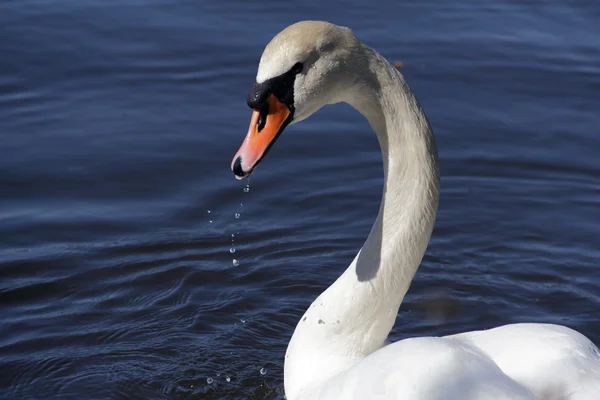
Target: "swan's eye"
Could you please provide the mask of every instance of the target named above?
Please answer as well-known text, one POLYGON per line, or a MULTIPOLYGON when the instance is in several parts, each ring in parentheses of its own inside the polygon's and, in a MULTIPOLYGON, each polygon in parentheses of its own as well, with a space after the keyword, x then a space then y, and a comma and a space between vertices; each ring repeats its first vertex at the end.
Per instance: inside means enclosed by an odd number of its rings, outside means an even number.
POLYGON ((301 72, 303 69, 303 64, 301 62, 297 62, 292 68, 292 70, 291 70, 293 74, 297 74, 301 72))

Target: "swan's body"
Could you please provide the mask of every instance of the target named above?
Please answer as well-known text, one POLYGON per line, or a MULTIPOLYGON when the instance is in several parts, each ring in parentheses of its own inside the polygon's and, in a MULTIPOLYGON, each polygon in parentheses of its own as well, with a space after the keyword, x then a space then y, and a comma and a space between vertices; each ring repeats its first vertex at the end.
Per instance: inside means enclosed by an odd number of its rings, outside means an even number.
POLYGON ((406 339, 386 346, 372 353, 344 371, 318 384, 307 387, 290 400, 300 399, 331 400, 337 399, 358 400, 388 399, 449 400, 517 400, 594 400, 600 398, 600 357, 594 345, 581 334, 562 326, 538 324, 513 324, 485 331, 468 332, 446 337, 429 337, 406 339))
POLYGON ((444 337, 413 338, 386 345, 386 339, 395 321, 399 307, 426 250, 434 224, 439 195, 438 161, 434 138, 426 117, 400 73, 378 54, 358 40, 349 29, 322 22, 302 22, 289 27, 274 38, 264 51, 249 104, 256 109, 247 138, 234 159, 232 167, 238 178, 249 174, 284 127, 307 117, 325 104, 347 102, 366 117, 377 135, 382 150, 384 169, 384 193, 378 216, 362 249, 347 270, 313 302, 298 324, 287 349, 284 371, 285 391, 288 400, 381 399, 391 400, 552 399, 600 400, 600 355, 597 348, 584 336, 566 327, 538 324, 520 324, 444 337))

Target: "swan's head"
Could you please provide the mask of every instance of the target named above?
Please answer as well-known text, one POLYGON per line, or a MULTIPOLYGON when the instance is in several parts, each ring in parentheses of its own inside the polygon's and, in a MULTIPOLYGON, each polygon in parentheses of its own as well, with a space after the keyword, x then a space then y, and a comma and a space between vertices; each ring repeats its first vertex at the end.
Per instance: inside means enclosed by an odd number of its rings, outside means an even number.
POLYGON ((351 56, 360 44, 350 29, 324 22, 306 21, 289 26, 272 39, 262 54, 255 83, 250 91, 247 102, 253 110, 249 130, 240 148, 234 157, 231 167, 236 177, 240 179, 249 175, 262 159, 278 137, 289 124, 305 119, 325 105, 342 101, 343 88, 348 85, 348 62, 352 61, 351 56))

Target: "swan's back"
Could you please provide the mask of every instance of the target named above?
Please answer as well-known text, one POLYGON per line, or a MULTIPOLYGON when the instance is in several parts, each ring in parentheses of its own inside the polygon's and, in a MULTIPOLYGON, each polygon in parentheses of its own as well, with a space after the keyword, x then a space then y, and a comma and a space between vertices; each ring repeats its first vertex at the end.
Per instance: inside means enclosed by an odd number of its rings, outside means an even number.
POLYGON ((453 337, 478 348, 492 359, 504 373, 527 387, 541 400, 567 399, 572 400, 588 400, 600 399, 600 354, 598 349, 588 338, 576 331, 564 326, 548 324, 532 324, 525 323, 508 325, 485 331, 466 332, 453 337))
POLYGON ((591 400, 600 399, 600 356, 597 349, 587 338, 573 330, 561 326, 541 324, 513 324, 485 331, 470 332, 441 338, 431 337, 407 339, 387 346, 371 354, 349 370, 335 377, 303 398, 319 400, 347 399, 352 400, 399 399, 424 400, 576 400, 591 400))

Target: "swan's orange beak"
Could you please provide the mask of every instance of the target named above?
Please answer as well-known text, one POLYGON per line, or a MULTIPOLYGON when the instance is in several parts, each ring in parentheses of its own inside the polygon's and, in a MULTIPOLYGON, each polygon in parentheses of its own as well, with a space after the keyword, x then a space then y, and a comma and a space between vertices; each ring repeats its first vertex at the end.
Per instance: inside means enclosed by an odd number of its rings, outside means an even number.
POLYGON ((282 103, 272 94, 267 99, 268 110, 266 107, 262 110, 254 110, 252 115, 248 132, 241 146, 233 159, 231 167, 237 179, 241 179, 249 175, 258 164, 283 130, 289 122, 291 113, 287 106, 282 103))

